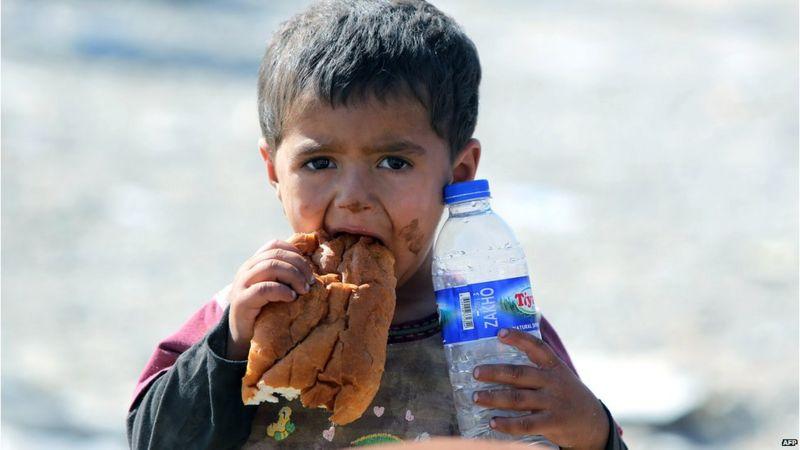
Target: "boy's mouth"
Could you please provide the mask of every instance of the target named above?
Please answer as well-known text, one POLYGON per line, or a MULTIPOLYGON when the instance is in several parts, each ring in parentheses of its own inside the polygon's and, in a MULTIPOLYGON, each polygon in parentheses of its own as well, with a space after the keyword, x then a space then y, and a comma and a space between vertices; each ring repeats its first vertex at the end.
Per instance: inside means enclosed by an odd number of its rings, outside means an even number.
POLYGON ((386 241, 380 236, 376 233, 367 230, 361 227, 336 227, 328 231, 328 234, 332 237, 330 238, 335 238, 343 234, 349 234, 367 236, 373 238, 381 244, 386 246, 386 241))

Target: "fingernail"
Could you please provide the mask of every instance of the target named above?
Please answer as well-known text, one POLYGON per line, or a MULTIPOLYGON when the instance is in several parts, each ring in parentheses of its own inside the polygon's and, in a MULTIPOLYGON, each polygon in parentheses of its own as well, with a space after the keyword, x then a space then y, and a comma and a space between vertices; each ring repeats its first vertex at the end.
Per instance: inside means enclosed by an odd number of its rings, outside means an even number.
POLYGON ((496 428, 496 423, 495 419, 491 419, 489 424, 492 429, 496 428))
POLYGON ((478 392, 474 392, 472 396, 472 399, 474 403, 477 403, 478 401, 478 392))
POLYGON ((307 282, 305 285, 305 291, 306 293, 310 290, 310 286, 307 282))
POLYGON ((504 338, 508 336, 509 334, 509 330, 505 328, 503 328, 498 332, 498 336, 502 338, 504 338))
POLYGON ((299 296, 298 295, 295 291, 292 291, 293 299, 295 299, 299 296))
POLYGON ((478 367, 476 367, 473 371, 473 377, 476 379, 478 379, 480 371, 478 367))

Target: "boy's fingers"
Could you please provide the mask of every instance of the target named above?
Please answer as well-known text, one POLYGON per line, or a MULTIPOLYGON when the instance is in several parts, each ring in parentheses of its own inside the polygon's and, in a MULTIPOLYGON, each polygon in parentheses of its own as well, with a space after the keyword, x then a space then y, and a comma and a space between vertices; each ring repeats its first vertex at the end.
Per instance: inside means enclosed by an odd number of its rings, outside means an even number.
POLYGON ((294 245, 282 240, 273 239, 269 241, 259 248, 253 255, 254 258, 259 254, 265 251, 272 249, 281 249, 301 254, 300 250, 294 245))
POLYGON ((531 334, 514 329, 502 329, 498 335, 500 342, 514 346, 526 354, 531 361, 541 367, 549 368, 553 368, 559 365, 561 361, 555 354, 548 344, 542 340, 531 334))
POLYGON ((242 305, 249 309, 256 309, 261 307, 270 302, 274 302, 278 301, 285 302, 293 301, 297 296, 295 292, 287 286, 281 283, 273 281, 266 281, 252 284, 251 286, 244 290, 242 305))
POLYGON ((538 410, 545 409, 545 400, 544 395, 541 390, 521 389, 500 389, 498 390, 476 391, 473 396, 473 400, 477 405, 498 409, 524 411, 538 410))
POLYGON ((301 272, 305 277, 307 283, 312 284, 315 280, 311 266, 305 257, 298 253, 279 248, 267 250, 252 258, 252 263, 248 269, 250 269, 260 262, 270 259, 282 260, 291 264, 301 272))
POLYGON ((497 383, 506 384, 520 388, 537 389, 542 387, 547 384, 547 374, 542 369, 531 366, 507 364, 488 364, 476 366, 473 372, 473 376, 476 380, 488 383, 497 383))
POLYGON ((298 269, 290 263, 276 259, 267 259, 258 263, 246 273, 243 279, 245 289, 255 283, 269 281, 278 281, 290 286, 298 294, 304 294, 308 292, 309 288, 306 276, 298 269))
POLYGON ((495 430, 512 435, 517 435, 544 434, 546 430, 546 423, 549 418, 549 414, 544 411, 540 411, 525 415, 517 417, 493 417, 490 422, 490 427, 495 430))

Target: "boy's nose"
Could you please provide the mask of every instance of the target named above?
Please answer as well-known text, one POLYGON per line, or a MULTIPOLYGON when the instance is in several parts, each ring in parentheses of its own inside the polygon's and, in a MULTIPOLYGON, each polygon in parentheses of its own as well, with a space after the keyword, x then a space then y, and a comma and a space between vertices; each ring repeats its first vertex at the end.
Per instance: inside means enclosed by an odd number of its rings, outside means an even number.
POLYGON ((357 213, 363 211, 370 210, 372 207, 369 205, 356 200, 346 204, 339 205, 339 208, 348 210, 353 213, 357 213))
POLYGON ((373 194, 374 190, 370 178, 371 174, 367 168, 357 167, 346 172, 339 178, 338 182, 337 197, 335 201, 335 205, 338 210, 346 210, 352 213, 358 213, 372 210, 375 206, 373 194))

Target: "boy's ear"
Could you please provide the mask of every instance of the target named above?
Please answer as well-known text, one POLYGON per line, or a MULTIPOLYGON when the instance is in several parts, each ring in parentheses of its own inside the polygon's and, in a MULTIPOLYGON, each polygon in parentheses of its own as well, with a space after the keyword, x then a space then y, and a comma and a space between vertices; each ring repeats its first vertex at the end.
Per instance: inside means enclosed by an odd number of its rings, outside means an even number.
POLYGON ((280 202, 281 196, 275 167, 275 163, 273 159, 274 154, 270 152, 269 146, 266 142, 265 138, 261 137, 258 144, 260 153, 265 163, 268 179, 271 186, 275 188, 277 197, 280 202))
POLYGON ((453 164, 451 183, 474 180, 479 163, 481 152, 481 143, 476 139, 472 138, 464 146, 459 153, 453 164))

